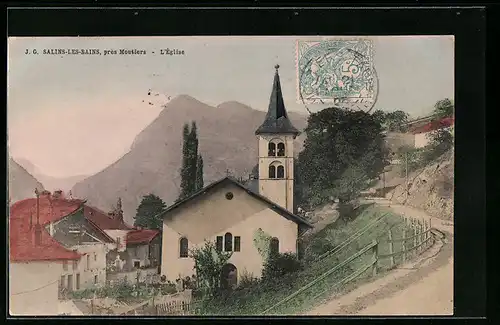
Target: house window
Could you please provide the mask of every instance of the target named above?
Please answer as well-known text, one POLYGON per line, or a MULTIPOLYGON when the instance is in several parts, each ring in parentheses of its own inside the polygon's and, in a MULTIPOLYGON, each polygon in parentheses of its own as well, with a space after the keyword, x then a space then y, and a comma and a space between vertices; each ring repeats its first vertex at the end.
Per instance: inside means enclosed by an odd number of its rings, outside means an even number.
POLYGON ((234 251, 236 252, 240 252, 241 247, 240 249, 241 243, 240 236, 235 236, 234 239, 234 251))
POLYGON ((98 254, 94 253, 94 261, 97 261, 97 255, 98 254))
POLYGON ((86 268, 87 270, 90 269, 90 255, 87 254, 86 257, 86 268))
POLYGON ((228 232, 224 236, 224 248, 226 252, 231 252, 232 250, 232 242, 233 238, 232 234, 228 232))
POLYGON ((276 178, 276 167, 274 165, 270 165, 269 168, 269 178, 276 178))
POLYGON ((276 147, 275 143, 271 142, 268 145, 268 156, 276 156, 276 147))
POLYGON ((121 239, 122 238, 118 237, 116 239, 117 248, 120 248, 121 244, 121 239))
POLYGON ((67 261, 64 260, 63 263, 63 270, 66 271, 68 270, 68 266, 67 261))
POLYGON ((61 288, 64 288, 65 286, 65 277, 63 274, 60 278, 60 282, 59 284, 61 288))
POLYGON ((216 247, 217 251, 222 251, 223 249, 223 236, 217 236, 216 239, 216 247))
POLYGON ((134 261, 134 268, 140 268, 140 261, 134 261))
POLYGON ((232 192, 227 192, 225 196, 227 198, 225 199, 231 200, 234 196, 232 192))
POLYGON ((94 278, 94 284, 97 284, 98 282, 98 275, 95 275, 94 278))
POLYGON ((270 253, 271 255, 275 255, 279 253, 279 239, 275 237, 273 237, 270 242, 270 253))
POLYGON ((285 156, 285 147, 284 143, 280 142, 279 144, 278 142, 277 149, 277 156, 285 156))
POLYGON ((282 179, 284 178, 284 166, 281 165, 277 167, 277 178, 282 179))
POLYGON ((80 288, 80 274, 76 274, 76 290, 79 290, 80 288))
POLYGON ((185 258, 188 257, 188 242, 187 238, 183 237, 180 240, 180 251, 179 255, 181 258, 185 258))
POLYGON ((78 268, 78 261, 73 261, 72 266, 73 270, 77 270, 78 268))

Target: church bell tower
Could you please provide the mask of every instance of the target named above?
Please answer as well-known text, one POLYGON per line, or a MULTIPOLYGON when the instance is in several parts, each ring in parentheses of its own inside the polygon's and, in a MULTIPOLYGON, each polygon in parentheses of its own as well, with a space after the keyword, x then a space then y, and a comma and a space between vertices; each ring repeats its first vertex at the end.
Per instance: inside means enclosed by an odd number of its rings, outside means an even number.
POLYGON ((263 123, 255 132, 258 138, 259 168, 259 194, 263 195, 278 205, 293 213, 294 171, 294 141, 299 132, 291 123, 288 118, 283 99, 278 69, 280 65, 276 65, 272 90, 267 114, 263 123))

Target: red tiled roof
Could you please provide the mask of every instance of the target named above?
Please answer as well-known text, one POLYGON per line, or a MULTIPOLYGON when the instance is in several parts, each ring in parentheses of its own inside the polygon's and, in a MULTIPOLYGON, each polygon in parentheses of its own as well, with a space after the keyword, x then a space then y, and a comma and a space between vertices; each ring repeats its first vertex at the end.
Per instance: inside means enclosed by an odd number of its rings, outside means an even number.
MULTIPOLYGON (((41 195, 39 201, 39 222, 42 226, 58 220, 78 210, 84 202, 83 200, 76 200, 58 199, 45 195, 41 195)), ((28 198, 14 203, 10 208, 10 215, 29 222, 31 214, 33 219, 33 223, 36 223, 37 215, 37 198, 28 198)))
POLYGON ((425 133, 444 128, 452 126, 454 123, 454 118, 452 117, 449 117, 429 122, 424 125, 413 128, 409 131, 414 134, 425 133))
POLYGON ((17 202, 11 206, 9 220, 9 239, 10 261, 20 262, 37 261, 62 260, 74 260, 79 259, 81 255, 65 248, 54 239, 50 235, 45 229, 43 225, 59 219, 73 212, 79 208, 83 201, 75 200, 70 201, 62 200, 52 200, 52 211, 50 208, 48 197, 40 197, 40 208, 39 221, 41 226, 41 242, 36 245, 34 241, 36 220, 36 199, 27 199, 17 202), (33 226, 30 227, 31 214, 33 217, 32 222, 33 226))
POLYGON ((100 210, 96 208, 85 205, 84 208, 84 216, 96 226, 103 230, 129 230, 134 229, 128 225, 124 222, 115 218, 100 210))
POLYGON ((127 233, 127 244, 137 244, 148 243, 152 241, 160 232, 157 230, 146 229, 143 229, 139 230, 133 230, 127 233))

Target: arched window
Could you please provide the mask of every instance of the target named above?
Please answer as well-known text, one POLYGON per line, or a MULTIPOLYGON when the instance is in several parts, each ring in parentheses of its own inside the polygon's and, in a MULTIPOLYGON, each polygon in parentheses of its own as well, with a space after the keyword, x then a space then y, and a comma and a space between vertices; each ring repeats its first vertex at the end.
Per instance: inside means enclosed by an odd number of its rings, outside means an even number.
POLYGON ((185 258, 188 257, 188 242, 187 238, 183 237, 180 240, 180 250, 179 255, 181 258, 185 258))
POLYGON ((277 255, 279 252, 279 239, 275 237, 273 237, 270 241, 270 254, 273 255, 277 255))
POLYGON ((276 178, 276 167, 274 165, 270 165, 269 168, 269 178, 276 178))
POLYGON ((275 143, 271 142, 268 145, 268 156, 276 156, 276 147, 275 143))
POLYGON ((281 143, 278 143, 277 148, 277 156, 285 156, 285 144, 283 142, 279 142, 281 143))
POLYGON ((284 166, 280 165, 277 168, 277 178, 281 179, 284 178, 284 166))
POLYGON ((231 252, 232 250, 233 242, 233 238, 232 234, 228 232, 224 236, 224 250, 227 252, 231 252))

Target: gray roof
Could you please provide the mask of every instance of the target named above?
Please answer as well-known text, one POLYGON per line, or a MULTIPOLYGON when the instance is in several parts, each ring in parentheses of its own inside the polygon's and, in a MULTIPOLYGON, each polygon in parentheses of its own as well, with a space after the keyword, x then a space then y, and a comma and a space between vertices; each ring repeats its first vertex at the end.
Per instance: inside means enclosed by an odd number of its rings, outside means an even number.
POLYGON ((300 132, 293 126, 288 117, 284 103, 280 84, 280 80, 278 70, 279 66, 277 64, 275 75, 267 114, 263 123, 255 132, 255 134, 291 134, 298 135, 300 132))

